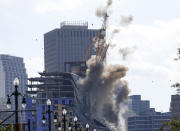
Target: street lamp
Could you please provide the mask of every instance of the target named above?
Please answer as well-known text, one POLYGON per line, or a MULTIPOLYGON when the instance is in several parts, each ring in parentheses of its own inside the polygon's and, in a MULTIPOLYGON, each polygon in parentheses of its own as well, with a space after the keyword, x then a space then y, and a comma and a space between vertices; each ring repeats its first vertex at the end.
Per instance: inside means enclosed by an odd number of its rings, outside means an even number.
POLYGON ((58 120, 56 115, 54 115, 54 121, 53 119, 54 123, 57 123, 58 120))
POLYGON ((63 117, 64 127, 64 131, 66 131, 66 118, 67 110, 65 109, 63 109, 62 113, 63 117))
POLYGON ((69 131, 72 131, 72 125, 69 121, 69 128, 68 126, 69 131))
POLYGON ((13 82, 13 85, 16 87, 20 86, 19 85, 19 79, 16 77, 13 82))
POLYGON ((46 120, 44 115, 43 114, 42 123, 45 124, 46 122, 46 120))
POLYGON ((26 101, 25 96, 23 96, 22 101, 22 107, 25 108, 26 108, 26 101))
POLYGON ((62 127, 61 128, 61 123, 59 121, 58 130, 61 131, 62 127))
POLYGON ((75 125, 75 131, 77 131, 77 121, 78 119, 75 115, 74 119, 75 125))
MULTIPOLYGON (((9 95, 8 96, 7 101, 6 105, 7 103, 7 108, 11 108, 11 104, 10 97, 13 96, 15 97, 15 112, 14 110, 15 114, 15 119, 16 131, 18 131, 18 111, 19 113, 18 106, 18 98, 19 94, 21 97, 22 95, 19 91, 18 93, 19 79, 16 77, 13 82, 14 88, 15 86, 15 91, 11 93, 13 94, 9 95)), ((26 106, 26 101, 25 96, 23 96, 22 101, 22 107, 25 108, 26 106)))
POLYGON ((46 102, 46 103, 49 107, 51 104, 51 100, 49 98, 46 102))
MULTIPOLYGON (((48 110, 46 110, 46 112, 48 115, 48 121, 49 119, 48 123, 49 121, 48 128, 49 126, 49 131, 51 131, 51 113, 54 111, 51 111, 50 107, 52 103, 50 99, 49 98, 46 102, 47 106, 48 106, 48 110)), ((43 114, 42 123, 45 124, 46 123, 45 118, 45 117, 43 114)), ((52 121, 57 122, 57 116, 54 116, 54 120, 52 121)))
POLYGON ((11 107, 11 103, 9 95, 8 97, 7 104, 7 108, 10 109, 11 107))
POLYGON ((48 107, 47 114, 48 112, 49 125, 49 131, 51 131, 51 112, 50 108, 51 104, 51 100, 49 98, 46 103, 47 103, 48 107))
POLYGON ((87 122, 86 126, 86 130, 88 131, 89 129, 89 124, 87 122))

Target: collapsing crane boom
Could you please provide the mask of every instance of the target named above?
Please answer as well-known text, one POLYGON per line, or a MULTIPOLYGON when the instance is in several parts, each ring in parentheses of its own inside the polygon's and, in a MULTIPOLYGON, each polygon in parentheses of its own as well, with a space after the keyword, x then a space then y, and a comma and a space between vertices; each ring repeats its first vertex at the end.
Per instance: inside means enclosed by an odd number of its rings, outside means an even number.
MULTIPOLYGON (((106 56, 107 51, 109 46, 110 45, 106 44, 105 38, 105 34, 106 30, 104 28, 100 30, 93 39, 93 41, 89 46, 86 52, 85 53, 85 54, 82 59, 82 61, 86 61, 92 49, 95 49, 96 55, 97 60, 103 62, 106 56)), ((81 68, 81 66, 79 66, 76 68, 74 73, 79 73, 81 68)))

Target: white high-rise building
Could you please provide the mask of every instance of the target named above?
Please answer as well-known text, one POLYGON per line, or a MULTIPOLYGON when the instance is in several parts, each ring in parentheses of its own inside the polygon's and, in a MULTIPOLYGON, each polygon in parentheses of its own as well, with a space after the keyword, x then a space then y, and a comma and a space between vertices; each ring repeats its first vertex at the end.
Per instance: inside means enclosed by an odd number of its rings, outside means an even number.
MULTIPOLYGON (((19 84, 18 91, 23 94, 27 93, 26 92, 27 76, 24 61, 23 63, 23 58, 7 55, 2 54, 1 56, 0 54, 0 97, 4 99, 7 99, 7 95, 13 94, 11 93, 14 92, 15 88, 14 87, 13 82, 16 76, 19 80, 19 84)), ((12 110, 15 109, 15 103, 14 105, 15 99, 14 101, 14 96, 11 96, 11 108, 12 110)), ((21 106, 22 98, 23 97, 19 96, 19 109, 23 108, 21 106)), ((24 121, 22 120, 25 118, 21 117, 20 121, 24 121)))

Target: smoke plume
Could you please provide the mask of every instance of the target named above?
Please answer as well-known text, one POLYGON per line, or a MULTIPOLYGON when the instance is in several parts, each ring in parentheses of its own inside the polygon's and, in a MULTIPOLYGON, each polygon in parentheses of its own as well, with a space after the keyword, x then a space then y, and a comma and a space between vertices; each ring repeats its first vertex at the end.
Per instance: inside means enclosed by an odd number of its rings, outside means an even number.
POLYGON ((111 0, 107 0, 106 6, 103 8, 98 8, 96 11, 96 16, 100 18, 103 18, 103 26, 102 24, 103 27, 102 28, 106 29, 107 27, 108 18, 109 16, 108 11, 111 6, 113 1, 111 0))
POLYGON ((133 17, 131 16, 121 16, 121 19, 120 24, 122 25, 126 25, 130 24, 133 20, 133 17))
MULTIPOLYGON (((80 88, 80 95, 83 100, 85 96, 89 102, 87 104, 89 108, 86 111, 90 114, 90 118, 95 118, 102 119, 111 130, 116 131, 120 130, 125 131, 124 125, 125 125, 123 117, 124 112, 125 113, 126 109, 122 104, 128 97, 129 91, 127 82, 120 79, 125 76, 128 69, 125 66, 117 64, 107 66, 104 62, 101 55, 95 55, 97 56, 93 56, 88 60, 87 64, 88 68, 86 72, 86 77, 84 78, 79 79, 78 84, 80 88)), ((106 31, 109 16, 108 11, 111 6, 113 2, 112 0, 108 0, 105 7, 97 9, 96 14, 99 18, 103 18, 103 22, 102 29, 106 31)), ((105 37, 101 37, 97 36, 93 39, 93 44, 97 48, 99 44, 100 46, 98 47, 103 47, 100 51, 105 49, 107 47, 105 37)), ((119 31, 118 29, 114 29, 110 35, 110 39, 112 39, 114 35, 118 33, 119 31)), ((108 43, 109 45, 112 43, 108 43)))
POLYGON ((137 47, 130 47, 132 48, 128 47, 124 47, 126 48, 121 48, 120 47, 119 52, 122 57, 124 61, 125 60, 129 54, 133 53, 136 48, 137 47))
POLYGON ((105 120, 107 125, 114 125, 110 128, 116 128, 118 129, 120 108, 120 104, 126 99, 127 99, 129 92, 129 90, 127 86, 127 82, 121 80, 121 77, 122 78, 126 75, 127 69, 125 66, 119 65, 114 65, 106 66, 103 62, 97 61, 95 56, 93 56, 87 63, 88 67, 87 74, 86 72, 86 77, 79 80, 79 83, 78 83, 81 88, 81 95, 86 94, 88 94, 88 96, 90 100, 90 113, 94 112, 93 116, 99 116, 99 117, 104 119, 105 120))

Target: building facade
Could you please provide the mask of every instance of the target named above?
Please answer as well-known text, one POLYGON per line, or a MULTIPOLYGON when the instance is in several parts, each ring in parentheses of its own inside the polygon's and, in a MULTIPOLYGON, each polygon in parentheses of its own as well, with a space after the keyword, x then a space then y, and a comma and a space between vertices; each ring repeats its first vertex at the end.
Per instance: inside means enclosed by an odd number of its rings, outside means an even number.
POLYGON ((83 64, 83 62, 90 58, 91 55, 95 54, 95 52, 92 47, 92 50, 88 51, 88 55, 86 57, 84 61, 83 58, 85 56, 89 46, 91 45, 94 37, 98 32, 100 30, 94 29, 88 29, 88 23, 86 22, 62 22, 61 24, 61 28, 59 29, 55 29, 45 34, 44 35, 44 60, 45 70, 49 72, 73 72, 77 66, 83 64))
MULTIPOLYGON (((67 110, 67 114, 66 118, 67 122, 67 127, 68 129, 68 124, 69 122, 73 123, 73 117, 76 116, 78 117, 78 128, 81 128, 82 130, 89 121, 88 117, 86 115, 79 111, 81 101, 78 92, 79 94, 79 89, 76 85, 76 80, 78 76, 71 73, 53 72, 41 72, 43 73, 39 73, 40 77, 31 78, 27 79, 29 80, 27 94, 28 98, 27 99, 27 106, 26 108, 30 110, 36 110, 36 113, 32 112, 27 112, 26 115, 26 121, 30 120, 31 126, 31 130, 34 131, 44 131, 48 130, 48 124, 42 125, 42 118, 44 113, 47 121, 48 121, 48 116, 46 112, 48 108, 47 107, 46 103, 47 99, 51 99, 52 101, 51 109, 53 113, 52 112, 52 116, 56 114, 60 123, 63 124, 62 119, 62 111, 64 108, 67 110)), ((95 119, 93 123, 94 123, 93 127, 95 127, 100 131, 106 131, 106 126, 105 126, 95 119)), ((54 131, 58 124, 54 123, 54 127, 52 123, 51 127, 54 131)), ((51 121, 53 121, 52 118, 51 121)))
POLYGON ((141 95, 132 95, 131 97, 130 95, 131 105, 132 111, 137 115, 139 115, 143 113, 144 112, 146 112, 150 110, 150 101, 146 100, 141 100, 141 95))
MULTIPOLYGON (((159 131, 159 129, 162 125, 164 121, 165 122, 170 121, 171 115, 171 113, 167 112, 165 113, 157 112, 156 113, 155 108, 150 108, 150 101, 148 100, 141 100, 141 95, 132 95, 134 96, 130 96, 130 102, 127 104, 131 105, 129 106, 134 113, 134 116, 132 116, 128 117, 127 122, 128 127, 128 131, 159 131)), ((168 130, 166 127, 164 130, 168 130)))
MULTIPOLYGON (((18 91, 22 93, 23 94, 27 93, 26 92, 27 76, 24 61, 23 63, 23 58, 14 56, 6 55, 2 55, 4 54, 0 55, 0 96, 5 99, 7 100, 7 95, 10 95, 13 91, 14 93, 15 88, 14 87, 13 82, 16 77, 18 78, 20 83, 19 84, 18 91)), ((11 100, 12 104, 11 109, 14 110, 15 106, 15 101, 13 96, 12 95, 11 100)), ((22 109, 21 106, 22 97, 20 95, 19 97, 19 109, 22 109)), ((22 115, 19 120, 22 121, 24 121, 25 120, 24 115, 22 115)), ((19 115, 21 115, 22 114, 20 112, 19 115)))
MULTIPOLYGON (((162 113, 156 112, 155 114, 149 115, 145 115, 130 117, 128 119, 128 131, 159 131, 159 130, 163 123, 164 122, 170 121, 170 113, 162 113)), ((168 131, 168 129, 166 128, 164 128, 163 131, 168 131)))
MULTIPOLYGON (((43 131, 48 130, 48 125, 43 125, 42 122, 42 118, 43 114, 46 114, 45 116, 48 122, 48 115, 46 113, 47 107, 46 103, 47 99, 51 99, 52 100, 52 104, 51 109, 52 111, 56 110, 56 105, 60 104, 66 106, 73 106, 75 98, 75 89, 77 88, 73 77, 70 73, 50 72, 41 72, 43 73, 39 73, 41 77, 28 78, 29 82, 27 86, 28 86, 27 93, 28 98, 27 99, 27 109, 34 110, 36 110, 36 114, 35 112, 27 112, 26 115, 26 121, 30 120, 32 127, 31 125, 31 130, 34 131, 43 131)), ((53 129, 53 126, 50 127, 53 129)))
POLYGON ((176 118, 180 119, 180 95, 172 95, 171 98, 170 110, 172 113, 172 118, 176 118))

